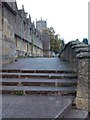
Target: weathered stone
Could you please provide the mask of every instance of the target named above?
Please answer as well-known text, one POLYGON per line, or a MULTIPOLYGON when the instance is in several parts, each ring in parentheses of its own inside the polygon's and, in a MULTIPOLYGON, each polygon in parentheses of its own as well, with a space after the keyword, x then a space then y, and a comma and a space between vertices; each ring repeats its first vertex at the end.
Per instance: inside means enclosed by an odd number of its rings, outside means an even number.
POLYGON ((90 52, 90 45, 87 46, 78 48, 75 49, 76 54, 77 53, 84 52, 90 52))
POLYGON ((78 63, 78 71, 79 77, 83 76, 87 76, 87 78, 90 74, 90 71, 88 62, 87 59, 85 63, 84 60, 80 60, 78 63), (79 63, 82 62, 82 64, 79 63))
POLYGON ((52 119, 57 119, 57 117, 60 117, 60 119, 62 114, 63 116, 70 110, 73 97, 69 97, 68 99, 68 97, 52 96, 48 95, 50 96, 35 95, 37 96, 33 95, 28 95, 30 96, 25 95, 21 96, 13 95, 3 95, 2 98, 2 106, 3 104, 2 113, 3 119, 5 118, 9 120, 10 118, 14 119, 12 118, 20 119, 18 118, 22 119, 29 118, 27 119, 33 118, 38 119, 36 118, 41 119, 39 118, 44 119, 50 118, 50 119, 54 118, 52 119))
POLYGON ((73 49, 81 48, 85 48, 89 46, 83 43, 79 42, 78 44, 72 46, 73 49))
POLYGON ((90 100, 90 89, 88 85, 86 86, 78 86, 77 89, 77 97, 83 98, 86 99, 87 98, 88 99, 89 98, 90 100))
POLYGON ((2 31, 2 3, 0 1, 0 31, 2 31))
POLYGON ((90 62, 90 53, 88 52, 87 51, 88 51, 88 47, 87 47, 85 52, 85 50, 84 48, 84 52, 82 52, 77 55, 78 61, 78 78, 77 91, 76 104, 77 108, 86 110, 90 112, 90 108, 89 104, 90 100, 90 70, 89 72, 90 64, 89 66, 90 62))
POLYGON ((79 54, 78 53, 77 57, 83 59, 81 58, 85 58, 89 57, 90 59, 90 52, 84 52, 79 54))
POLYGON ((70 44, 71 47, 80 43, 79 41, 71 41, 70 44))
POLYGON ((76 105, 78 109, 88 110, 86 111, 90 112, 90 104, 89 106, 90 98, 89 100, 90 96, 90 45, 86 45, 82 43, 77 41, 75 42, 71 41, 73 42, 69 42, 66 46, 62 52, 63 56, 64 59, 69 61, 72 65, 74 69, 77 73, 78 79, 77 86, 77 90, 76 105), (70 58, 66 58, 66 53, 66 51, 68 55, 67 56, 68 57, 70 58), (70 52, 70 49, 71 49, 72 52, 70 52), (72 54, 72 55, 69 54, 73 53, 72 54), (69 47, 70 45, 70 48, 69 47))
POLYGON ((79 74, 78 80, 78 84, 82 86, 83 85, 87 85, 88 84, 89 86, 90 82, 90 76, 80 75, 79 74))
POLYGON ((80 97, 82 98, 78 97, 76 99, 76 107, 79 109, 85 110, 90 112, 90 99, 85 98, 87 99, 80 97))
MULTIPOLYGON (((8 55, 8 59, 3 59, 3 64, 6 63, 14 61, 15 57, 18 56, 43 56, 44 50, 48 50, 46 51, 48 58, 50 55, 49 56, 50 47, 50 38, 48 34, 44 34, 44 38, 46 39, 43 39, 43 37, 42 33, 35 28, 35 24, 31 22, 31 18, 29 14, 29 19, 26 15, 26 13, 24 9, 24 7, 23 5, 21 10, 18 10, 16 2, 2 2, 2 5, 0 1, 0 39, 2 39, 3 39, 3 43, 2 44, 3 48, 2 54, 3 58, 7 58, 8 55), (3 38, 2 38, 2 34, 3 34, 3 38), (46 45, 46 46, 43 45, 47 44, 46 45), (3 14, 2 12, 3 9, 3 14), (2 23, 3 21, 3 25, 2 23), (2 32, 3 30, 3 33, 2 32)), ((40 24, 41 26, 43 21, 41 19, 40 24)))
POLYGON ((2 64, 2 3, 0 1, 0 67, 2 64))

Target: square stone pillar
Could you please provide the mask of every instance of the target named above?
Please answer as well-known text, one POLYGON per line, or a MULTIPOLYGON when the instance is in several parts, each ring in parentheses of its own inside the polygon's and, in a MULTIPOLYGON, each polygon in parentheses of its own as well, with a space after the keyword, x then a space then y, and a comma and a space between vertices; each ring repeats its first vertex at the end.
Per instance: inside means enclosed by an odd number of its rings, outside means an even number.
POLYGON ((77 109, 80 109, 85 110, 89 112, 90 112, 90 48, 87 47, 86 51, 84 50, 85 51, 80 53, 77 55, 78 61, 78 78, 77 89, 76 104, 77 109))

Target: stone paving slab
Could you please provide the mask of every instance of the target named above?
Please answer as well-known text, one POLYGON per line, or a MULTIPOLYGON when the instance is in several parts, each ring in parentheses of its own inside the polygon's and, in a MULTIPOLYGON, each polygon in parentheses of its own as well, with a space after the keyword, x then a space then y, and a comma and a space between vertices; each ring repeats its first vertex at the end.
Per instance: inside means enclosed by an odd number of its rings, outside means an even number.
POLYGON ((3 65, 3 67, 1 68, 6 69, 23 69, 38 70, 43 70, 41 69, 46 70, 73 70, 73 69, 69 63, 65 61, 61 60, 63 59, 57 58, 23 58, 21 59, 20 59, 16 62, 8 64, 9 65, 3 65))
POLYGON ((67 97, 69 96, 62 96, 64 97, 58 96, 45 96, 37 95, 39 96, 31 95, 20 96, 12 95, 3 95, 2 98, 2 114, 3 118, 56 118, 56 117, 64 112, 64 110, 71 106, 72 101, 73 97, 71 96, 67 97))
POLYGON ((71 109, 65 117, 66 118, 84 118, 82 119, 87 118, 88 118, 88 112, 86 111, 81 110, 71 109))

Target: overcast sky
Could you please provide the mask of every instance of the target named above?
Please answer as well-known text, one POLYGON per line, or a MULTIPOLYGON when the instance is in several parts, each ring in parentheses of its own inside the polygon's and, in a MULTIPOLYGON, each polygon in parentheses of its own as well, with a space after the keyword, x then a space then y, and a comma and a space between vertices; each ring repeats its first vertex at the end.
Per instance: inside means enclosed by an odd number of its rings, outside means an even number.
POLYGON ((32 21, 40 20, 41 16, 45 21, 47 18, 47 27, 51 27, 52 26, 55 30, 56 34, 60 34, 61 38, 63 38, 67 44, 68 40, 69 41, 73 40, 78 39, 81 41, 84 39, 82 38, 88 38, 88 1, 90 0, 16 0, 19 10, 22 6, 23 3, 26 12, 30 13, 32 21))

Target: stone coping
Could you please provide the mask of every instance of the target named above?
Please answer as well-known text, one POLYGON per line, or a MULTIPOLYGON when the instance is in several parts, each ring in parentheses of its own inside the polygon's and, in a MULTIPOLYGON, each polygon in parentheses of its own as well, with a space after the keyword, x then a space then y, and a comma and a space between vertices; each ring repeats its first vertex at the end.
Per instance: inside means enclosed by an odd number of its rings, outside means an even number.
POLYGON ((87 47, 90 46, 90 45, 87 45, 79 41, 69 41, 71 42, 67 43, 61 53, 68 47, 66 46, 70 46, 72 49, 77 48, 87 47))
POLYGON ((82 52, 80 53, 76 56, 76 57, 80 59, 85 58, 90 58, 90 52, 82 52))
POLYGON ((90 52, 90 47, 86 47, 88 48, 78 48, 74 51, 77 53, 82 52, 90 52))
POLYGON ((71 47, 72 49, 79 48, 87 48, 89 46, 90 48, 90 46, 82 43, 76 45, 74 45, 71 47))

